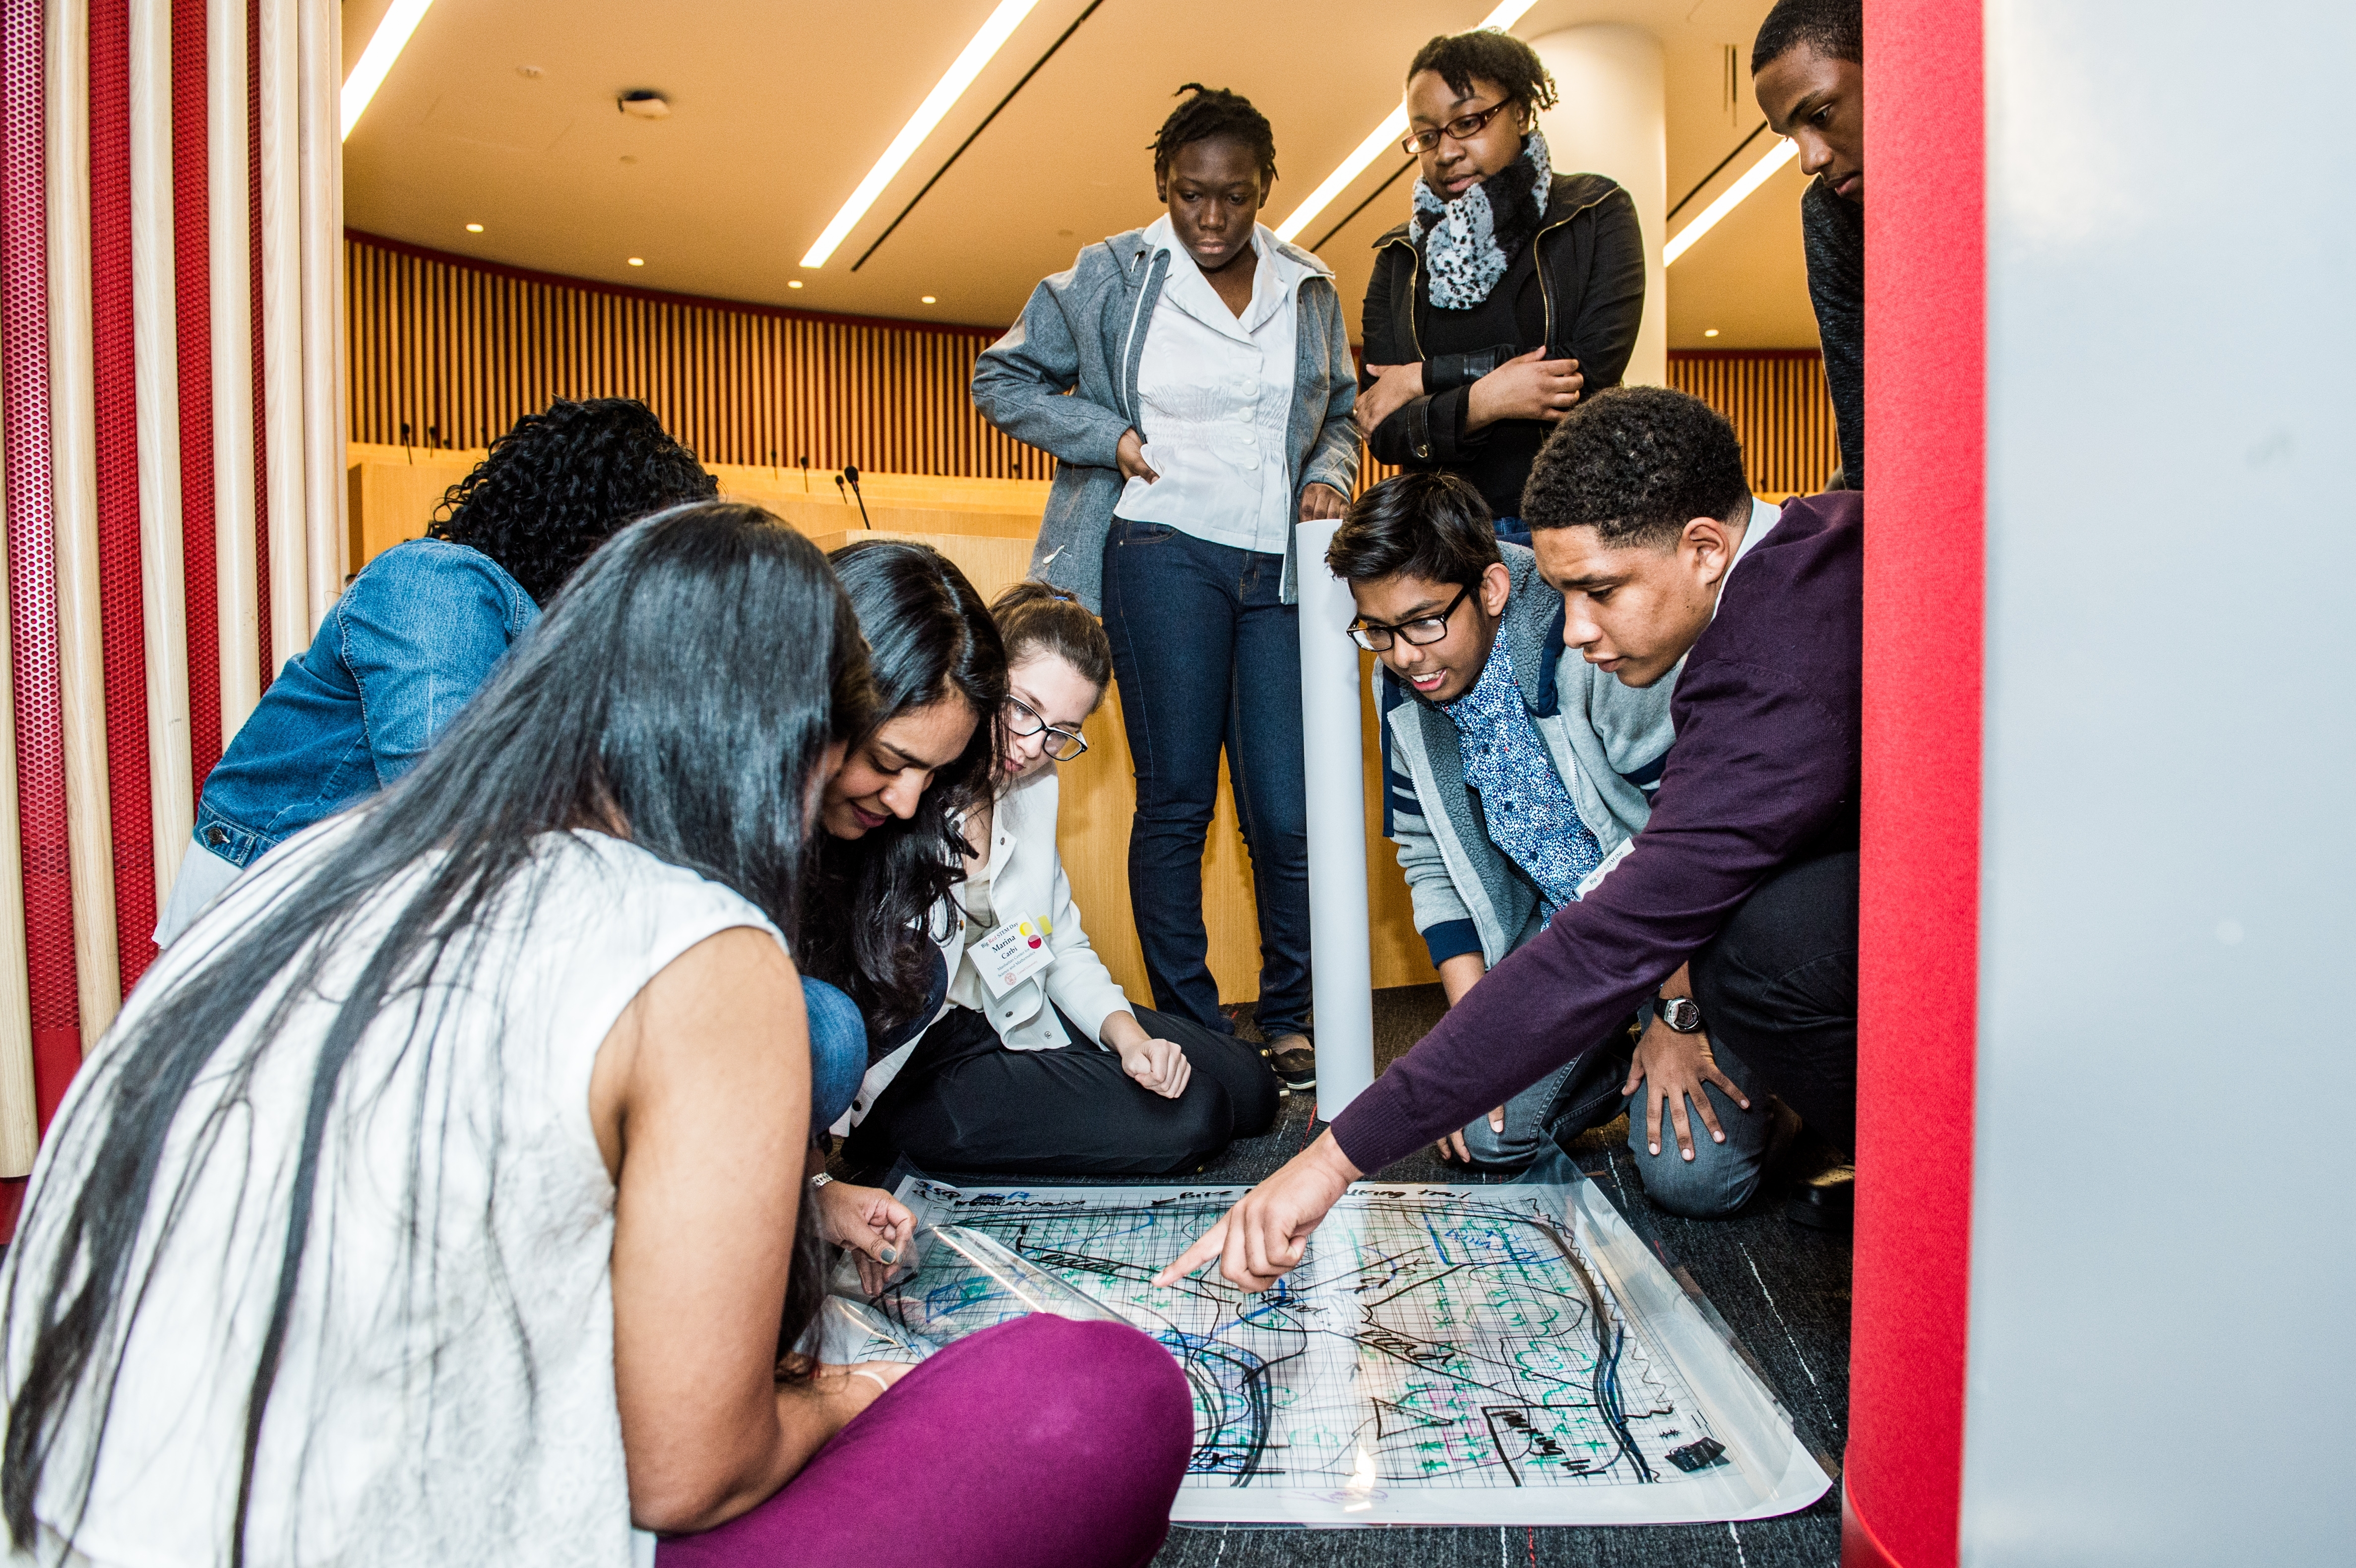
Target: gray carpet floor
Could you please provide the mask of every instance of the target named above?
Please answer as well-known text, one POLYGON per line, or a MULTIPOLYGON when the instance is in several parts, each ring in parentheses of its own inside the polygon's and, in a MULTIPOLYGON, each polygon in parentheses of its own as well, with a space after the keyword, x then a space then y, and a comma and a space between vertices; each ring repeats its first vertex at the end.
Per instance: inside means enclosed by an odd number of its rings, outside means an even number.
MULTIPOLYGON (((1782 1212, 1794 1173, 1825 1163, 1828 1156, 1804 1137, 1783 1170, 1740 1215, 1716 1221, 1686 1221, 1650 1205, 1626 1148, 1624 1120, 1586 1134, 1570 1147, 1574 1158, 1638 1229, 1707 1296, 1792 1415, 1802 1438, 1835 1473, 1847 1436, 1851 1257, 1849 1241, 1792 1224, 1782 1212)), ((1323 1568, 1326 1565, 1395 1565, 1398 1568, 1830 1568, 1839 1557, 1838 1486, 1802 1513, 1751 1523, 1663 1527, 1307 1529, 1174 1528, 1154 1568, 1323 1568)), ((1250 1183, 1272 1172, 1315 1135, 1312 1096, 1288 1096, 1269 1134, 1237 1143, 1201 1173, 1205 1181, 1250 1183)), ((1437 985, 1377 992, 1374 1012, 1377 1071, 1419 1040, 1440 1016, 1445 1003, 1437 985)), ((1457 1181, 1464 1176, 1426 1151, 1379 1173, 1393 1180, 1457 1181)))

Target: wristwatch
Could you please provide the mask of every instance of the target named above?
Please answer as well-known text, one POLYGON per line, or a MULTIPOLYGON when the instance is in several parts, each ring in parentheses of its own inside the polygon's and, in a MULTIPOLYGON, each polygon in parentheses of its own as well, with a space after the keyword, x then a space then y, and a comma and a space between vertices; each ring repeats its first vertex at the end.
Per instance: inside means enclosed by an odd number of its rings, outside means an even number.
POLYGON ((1674 1031, 1687 1034, 1699 1032, 1703 1026, 1701 1011, 1697 1002, 1690 997, 1657 997, 1657 1013, 1662 1021, 1674 1031))
POLYGON ((813 1190, 834 1182, 835 1179, 826 1172, 820 1172, 809 1179, 809 1184, 813 1190))

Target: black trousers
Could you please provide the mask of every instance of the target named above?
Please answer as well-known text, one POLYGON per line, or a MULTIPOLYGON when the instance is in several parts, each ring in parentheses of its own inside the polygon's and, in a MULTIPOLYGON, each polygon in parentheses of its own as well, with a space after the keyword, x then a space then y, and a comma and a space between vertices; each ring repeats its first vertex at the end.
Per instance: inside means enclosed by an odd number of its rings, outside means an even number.
POLYGON ((1858 855, 1852 848, 1794 861, 1767 879, 1690 965, 1695 995, 1710 1035, 1723 1040, 1754 1075, 1752 1090, 1777 1093, 1816 1134, 1845 1150, 1854 1150, 1856 1123, 1858 855))
POLYGON ((1261 1135, 1275 1120, 1280 1085, 1256 1047, 1171 1015, 1132 1008, 1148 1034, 1177 1043, 1193 1068, 1186 1090, 1173 1101, 1143 1087, 1127 1075, 1117 1054, 1097 1048, 1080 1028, 1057 1009, 1072 1043, 1062 1050, 1006 1050, 982 1013, 956 1007, 924 1033, 913 1054, 848 1140, 844 1153, 854 1167, 884 1166, 899 1154, 924 1170, 1023 1175, 1173 1175, 1192 1172, 1237 1137, 1261 1135))

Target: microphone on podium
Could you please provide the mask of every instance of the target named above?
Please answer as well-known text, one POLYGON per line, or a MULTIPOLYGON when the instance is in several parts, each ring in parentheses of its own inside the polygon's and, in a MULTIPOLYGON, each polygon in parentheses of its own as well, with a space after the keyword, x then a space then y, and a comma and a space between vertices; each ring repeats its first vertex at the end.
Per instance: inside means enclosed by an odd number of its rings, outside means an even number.
POLYGON ((865 510, 863 497, 859 485, 859 471, 854 464, 846 464, 841 472, 841 479, 848 482, 851 494, 858 501, 864 526, 872 531, 873 524, 865 510))

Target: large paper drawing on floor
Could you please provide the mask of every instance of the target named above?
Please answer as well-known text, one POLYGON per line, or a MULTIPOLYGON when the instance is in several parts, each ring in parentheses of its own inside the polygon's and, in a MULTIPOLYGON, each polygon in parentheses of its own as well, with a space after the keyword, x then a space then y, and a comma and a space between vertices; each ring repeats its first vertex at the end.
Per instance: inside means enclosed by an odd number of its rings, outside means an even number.
POLYGON ((1142 1329, 1173 1351, 1194 1387, 1196 1445, 1173 1517, 1196 1522, 1422 1523, 1642 1523, 1763 1518, 1805 1507, 1830 1486, 1768 1390, 1599 1191, 1565 1167, 1553 1180, 1501 1186, 1369 1185, 1354 1188, 1316 1233, 1301 1265, 1268 1293, 1251 1297, 1206 1275, 1163 1289, 1150 1279, 1241 1194, 1241 1188, 955 1188, 912 1176, 898 1189, 926 1226, 916 1270, 869 1303, 830 1303, 828 1358, 918 1359, 934 1347, 1031 1309, 1119 1319, 1142 1329))

